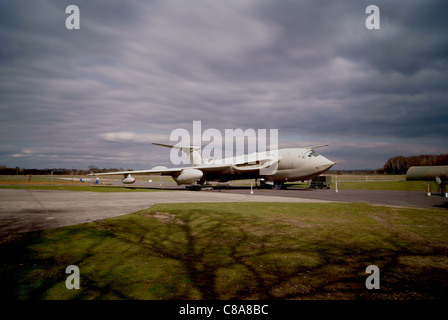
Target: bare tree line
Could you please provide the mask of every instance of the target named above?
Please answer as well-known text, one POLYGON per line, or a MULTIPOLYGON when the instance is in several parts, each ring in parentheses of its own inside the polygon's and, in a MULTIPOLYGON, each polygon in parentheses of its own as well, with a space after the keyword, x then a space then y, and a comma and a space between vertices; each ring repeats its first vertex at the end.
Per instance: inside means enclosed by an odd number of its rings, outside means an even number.
POLYGON ((415 166, 431 166, 448 165, 448 154, 443 154, 441 155, 427 155, 411 156, 407 157, 403 156, 396 156, 392 158, 388 159, 381 171, 382 171, 388 174, 405 174, 410 167, 415 166))
POLYGON ((0 175, 50 175, 53 171, 53 174, 60 175, 67 175, 82 176, 89 173, 93 172, 97 173, 102 172, 125 171, 125 169, 121 168, 106 168, 100 169, 93 165, 88 166, 88 169, 82 170, 84 169, 76 169, 56 168, 34 169, 21 168, 17 167, 12 168, 0 165, 0 175))

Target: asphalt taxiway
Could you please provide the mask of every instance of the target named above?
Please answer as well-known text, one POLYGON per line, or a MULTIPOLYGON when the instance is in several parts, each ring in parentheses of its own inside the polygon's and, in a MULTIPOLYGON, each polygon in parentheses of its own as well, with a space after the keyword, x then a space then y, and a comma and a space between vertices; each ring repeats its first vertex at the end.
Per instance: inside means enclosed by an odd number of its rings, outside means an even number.
MULTIPOLYGON (((261 189, 256 189, 253 194, 265 196, 287 197, 292 198, 299 197, 308 199, 332 201, 336 202, 365 203, 375 205, 397 206, 402 207, 432 208, 448 209, 448 199, 438 193, 434 193, 429 197, 424 191, 399 191, 377 190, 357 190, 341 189, 337 192, 333 189, 289 189, 283 190, 261 189)), ((222 191, 235 194, 248 193, 247 189, 237 188, 231 188, 222 191)))
MULTIPOLYGON (((282 197, 306 199, 323 200, 337 202, 347 202, 364 203, 376 205, 401 206, 406 207, 429 208, 435 208, 448 209, 448 199, 444 197, 439 193, 433 193, 429 198, 424 190, 420 191, 357 190, 345 189, 339 189, 337 193, 335 189, 315 189, 295 187, 290 186, 286 189, 281 190, 267 189, 261 189, 253 188, 253 195, 282 197)), ((156 181, 150 182, 138 181, 131 186, 136 187, 175 190, 185 190, 185 186, 178 186, 173 182, 165 182, 161 183, 156 181)), ((219 190, 223 193, 240 194, 249 194, 250 190, 250 186, 246 186, 235 183, 230 185, 222 184, 219 190)), ((112 185, 124 185, 119 181, 112 181, 112 185)), ((218 189, 213 189, 208 192, 218 192, 218 189)))

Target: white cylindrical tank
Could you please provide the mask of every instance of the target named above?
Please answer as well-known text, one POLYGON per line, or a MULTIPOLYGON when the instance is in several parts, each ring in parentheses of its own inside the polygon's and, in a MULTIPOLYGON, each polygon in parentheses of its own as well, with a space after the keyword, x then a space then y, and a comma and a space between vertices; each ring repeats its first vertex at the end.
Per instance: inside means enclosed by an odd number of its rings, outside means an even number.
POLYGON ((176 181, 178 185, 184 184, 188 184, 193 183, 199 180, 203 177, 203 172, 199 170, 195 169, 184 169, 180 174, 180 175, 175 178, 175 182, 176 181))

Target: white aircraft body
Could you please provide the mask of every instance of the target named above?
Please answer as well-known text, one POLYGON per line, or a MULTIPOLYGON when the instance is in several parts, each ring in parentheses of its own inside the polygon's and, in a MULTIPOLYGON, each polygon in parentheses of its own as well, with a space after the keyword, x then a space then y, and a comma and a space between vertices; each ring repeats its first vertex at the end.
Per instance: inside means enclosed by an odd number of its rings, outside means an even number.
POLYGON ((250 179, 264 179, 267 184, 275 185, 279 187, 288 181, 308 180, 325 172, 331 168, 335 163, 324 157, 316 153, 313 149, 325 146, 320 146, 300 148, 285 148, 271 151, 256 153, 221 159, 202 159, 198 151, 200 147, 184 146, 176 146, 157 143, 152 144, 181 150, 187 154, 190 159, 191 167, 167 168, 162 166, 158 166, 148 170, 123 171, 119 172, 95 173, 89 174, 94 176, 111 175, 124 175, 122 182, 125 184, 133 184, 136 180, 131 174, 158 174, 167 176, 171 176, 178 185, 195 183, 198 185, 202 185, 210 181, 225 182, 233 180, 250 179))

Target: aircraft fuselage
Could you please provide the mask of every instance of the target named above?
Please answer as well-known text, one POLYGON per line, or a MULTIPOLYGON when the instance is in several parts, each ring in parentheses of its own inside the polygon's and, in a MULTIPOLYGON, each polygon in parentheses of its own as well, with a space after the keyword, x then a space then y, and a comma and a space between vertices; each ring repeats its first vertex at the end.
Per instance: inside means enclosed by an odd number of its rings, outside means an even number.
POLYGON ((306 180, 310 179, 323 173, 330 169, 335 163, 311 150, 304 148, 286 148, 277 150, 279 158, 280 158, 276 172, 272 175, 264 175, 257 173, 234 172, 236 171, 229 169, 216 175, 212 174, 207 174, 207 181, 221 181, 223 182, 233 180, 248 179, 263 178, 268 181, 280 182, 306 180))

